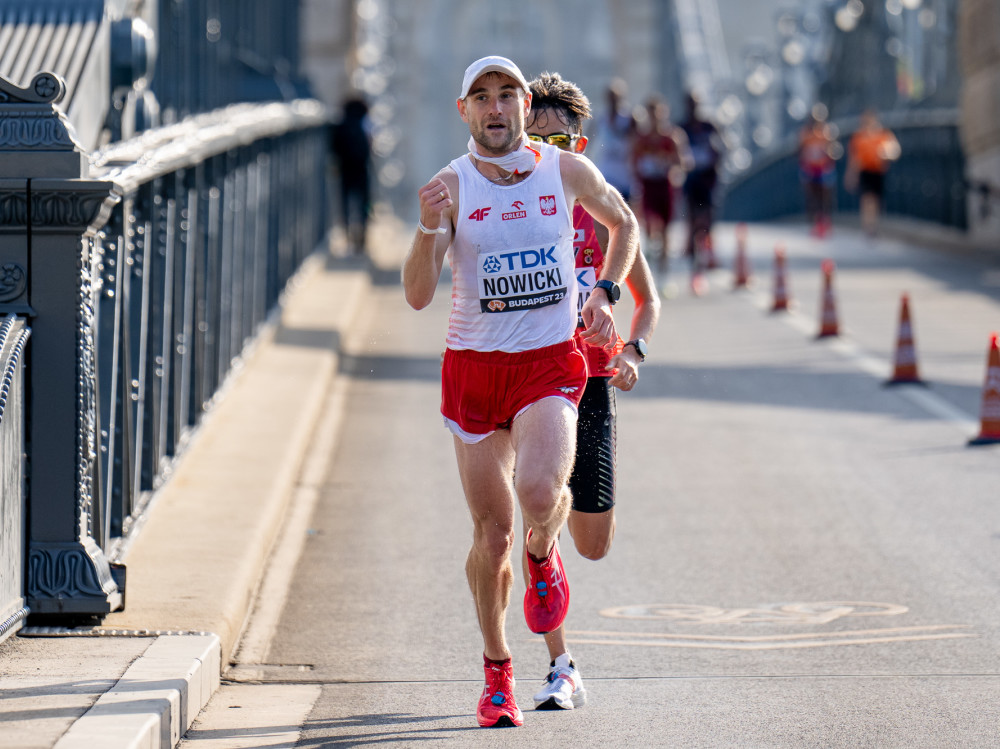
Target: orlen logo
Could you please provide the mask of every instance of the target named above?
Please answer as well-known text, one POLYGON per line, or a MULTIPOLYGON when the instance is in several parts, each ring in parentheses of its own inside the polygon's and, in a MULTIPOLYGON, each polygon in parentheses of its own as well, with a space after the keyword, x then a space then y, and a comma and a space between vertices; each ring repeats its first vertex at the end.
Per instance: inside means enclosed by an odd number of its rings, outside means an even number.
POLYGON ((527 216, 527 212, 523 210, 523 203, 520 201, 514 201, 511 207, 516 210, 513 211, 502 213, 502 220, 506 221, 509 220, 524 218, 527 216))
POLYGON ((494 299, 489 302, 487 306, 490 310, 495 312, 503 310, 506 306, 505 302, 498 299, 494 299))
POLYGON ((555 215, 557 210, 554 194, 549 196, 541 196, 539 197, 541 213, 546 216, 555 215))
POLYGON ((467 217, 471 220, 481 221, 485 219, 489 214, 491 210, 491 207, 487 207, 483 208, 479 208, 475 210, 467 217))

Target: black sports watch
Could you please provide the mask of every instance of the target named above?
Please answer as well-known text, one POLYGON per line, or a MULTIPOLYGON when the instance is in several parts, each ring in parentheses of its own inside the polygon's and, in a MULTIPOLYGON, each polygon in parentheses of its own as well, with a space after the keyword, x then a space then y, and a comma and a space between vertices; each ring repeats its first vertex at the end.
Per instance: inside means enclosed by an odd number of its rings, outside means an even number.
POLYGON ((623 345, 628 346, 630 345, 634 347, 640 358, 640 361, 645 361, 648 354, 648 347, 644 339, 639 338, 628 341, 623 345))
POLYGON ((612 306, 618 302, 621 293, 619 285, 607 279, 597 281, 594 287, 604 289, 607 294, 609 301, 612 306))

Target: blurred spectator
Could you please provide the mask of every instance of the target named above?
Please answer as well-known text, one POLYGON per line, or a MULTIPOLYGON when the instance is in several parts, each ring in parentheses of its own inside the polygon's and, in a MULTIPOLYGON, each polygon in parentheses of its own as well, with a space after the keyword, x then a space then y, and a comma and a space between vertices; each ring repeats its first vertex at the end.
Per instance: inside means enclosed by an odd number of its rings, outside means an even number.
POLYGON ((351 251, 359 255, 365 251, 367 228, 371 205, 371 129, 366 102, 360 98, 352 98, 345 102, 341 120, 332 126, 330 133, 330 149, 339 172, 341 217, 351 251))
POLYGON ((711 230, 714 217, 713 195, 717 180, 719 163, 723 152, 722 140, 717 128, 701 114, 697 97, 689 92, 685 98, 686 117, 681 126, 687 137, 692 159, 692 166, 687 175, 684 186, 688 215, 688 232, 686 252, 692 263, 692 283, 700 277, 701 266, 705 261, 700 255, 702 248, 711 248, 711 230))
POLYGON ((799 155, 800 177, 804 190, 807 216, 815 236, 826 237, 831 227, 833 187, 835 181, 836 145, 831 126, 815 114, 812 114, 800 133, 799 146, 799 155))
POLYGON ((669 105, 660 96, 653 96, 646 103, 647 117, 644 127, 637 130, 631 156, 631 166, 639 192, 639 215, 647 235, 658 254, 657 273, 662 277, 666 274, 669 254, 668 243, 668 227, 673 215, 674 184, 683 184, 683 174, 693 165, 684 131, 671 122, 669 105))
POLYGON ((607 108, 603 115, 594 121, 595 125, 592 134, 598 144, 595 162, 607 181, 620 192, 628 203, 631 197, 630 153, 636 129, 636 123, 627 103, 627 84, 621 78, 615 78, 609 85, 607 92, 607 108))
POLYGON ((875 112, 869 109, 862 114, 859 128, 850 139, 848 147, 848 165, 845 174, 845 187, 851 191, 860 190, 860 214, 862 227, 870 237, 876 233, 881 210, 885 176, 892 162, 899 158, 901 151, 899 143, 893 133, 881 124, 875 112))

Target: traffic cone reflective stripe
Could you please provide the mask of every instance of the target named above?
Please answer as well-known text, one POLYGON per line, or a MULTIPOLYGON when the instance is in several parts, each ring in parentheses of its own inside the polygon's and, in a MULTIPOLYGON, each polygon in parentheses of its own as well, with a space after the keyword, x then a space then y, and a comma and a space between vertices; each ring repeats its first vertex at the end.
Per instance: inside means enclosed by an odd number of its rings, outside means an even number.
POLYGON ((893 375, 885 384, 890 385, 909 383, 925 384, 919 377, 909 305, 908 294, 902 294, 900 320, 893 375))
POLYGON ((749 285, 751 275, 746 250, 747 228, 745 223, 739 223, 736 229, 736 238, 737 242, 734 269, 734 289, 744 288, 749 285))
POLYGON ((779 245, 775 250, 774 271, 774 290, 772 312, 779 311, 788 310, 790 302, 786 274, 785 252, 783 247, 779 245))
POLYGON ((983 391, 980 434, 975 438, 969 441, 969 445, 976 445, 1000 443, 1000 349, 998 349, 998 333, 993 333, 991 337, 986 376, 983 391))
POLYGON ((821 338, 840 335, 833 286, 833 278, 834 264, 832 260, 827 259, 822 262, 823 284, 823 292, 821 306, 821 312, 820 329, 817 337, 821 338))

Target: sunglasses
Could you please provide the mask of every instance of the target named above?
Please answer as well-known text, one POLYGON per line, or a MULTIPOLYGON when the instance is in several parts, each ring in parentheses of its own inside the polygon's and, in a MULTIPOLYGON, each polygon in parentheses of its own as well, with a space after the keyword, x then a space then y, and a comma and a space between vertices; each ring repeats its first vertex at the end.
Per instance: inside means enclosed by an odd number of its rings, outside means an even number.
POLYGON ((546 142, 550 145, 557 147, 564 150, 568 149, 581 136, 577 135, 564 133, 553 133, 545 136, 528 134, 529 140, 536 142, 546 142))

